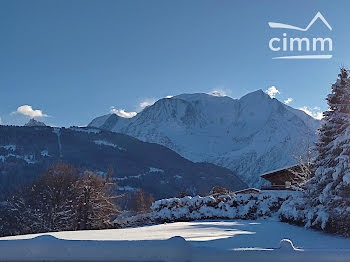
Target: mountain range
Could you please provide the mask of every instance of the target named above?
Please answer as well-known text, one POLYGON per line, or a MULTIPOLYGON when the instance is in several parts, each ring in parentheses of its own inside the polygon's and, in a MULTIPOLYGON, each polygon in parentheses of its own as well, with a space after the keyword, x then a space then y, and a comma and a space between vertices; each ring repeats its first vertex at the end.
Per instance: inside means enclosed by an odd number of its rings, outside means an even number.
POLYGON ((261 90, 257 90, 246 95, 239 99, 235 99, 225 96, 215 96, 203 93, 189 94, 183 94, 169 98, 160 99, 152 105, 147 107, 135 116, 131 118, 124 118, 114 114, 108 114, 94 119, 89 126, 129 135, 146 142, 151 142, 166 146, 188 159, 195 162, 208 162, 230 169, 235 173, 246 183, 250 186, 258 187, 264 183, 259 176, 265 172, 296 164, 295 158, 304 154, 316 139, 316 132, 321 122, 313 118, 302 111, 293 108, 271 97, 261 90))
POLYGON ((0 126, 0 195, 10 191, 21 185, 29 183, 42 174, 49 166, 59 162, 71 163, 82 172, 89 170, 104 176, 109 169, 114 170, 112 179, 118 184, 118 190, 123 192, 127 191, 134 192, 141 188, 148 193, 152 194, 156 199, 177 196, 181 191, 191 195, 208 193, 213 186, 219 185, 238 190, 248 186, 238 178, 231 170, 208 163, 194 163, 182 157, 174 151, 158 144, 143 142, 127 135, 93 128, 56 128, 44 126, 35 125, 22 127, 10 126, 0 126))

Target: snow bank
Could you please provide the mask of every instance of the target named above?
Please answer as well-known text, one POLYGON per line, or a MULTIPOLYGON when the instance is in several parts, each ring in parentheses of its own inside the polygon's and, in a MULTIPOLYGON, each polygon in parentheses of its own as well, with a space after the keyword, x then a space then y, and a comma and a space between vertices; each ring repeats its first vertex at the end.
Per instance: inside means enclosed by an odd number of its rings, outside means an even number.
POLYGON ((301 195, 299 196, 295 196, 286 200, 282 205, 279 211, 279 217, 281 221, 304 226, 308 228, 313 228, 321 230, 325 230, 329 219, 329 215, 324 206, 323 205, 311 206, 306 202, 304 197, 301 195))
POLYGON ((301 192, 285 191, 270 191, 259 194, 242 194, 234 196, 230 195, 212 196, 201 197, 199 196, 192 197, 188 196, 181 198, 174 198, 159 200, 153 203, 152 208, 152 216, 156 219, 162 221, 187 221, 203 219, 223 218, 236 219, 256 219, 260 217, 271 217, 277 215, 280 208, 285 201, 300 193, 301 192))
POLYGON ((65 240, 56 238, 50 235, 42 235, 37 237, 29 239, 5 240, 0 240, 0 260, 3 261, 139 261, 190 262, 235 261, 258 262, 294 262, 299 260, 308 261, 326 262, 341 261, 349 261, 350 257, 350 249, 307 249, 295 248, 291 240, 283 238, 277 248, 246 248, 225 250, 208 247, 193 246, 182 237, 173 237, 167 240, 112 241, 80 240, 65 240))
POLYGON ((295 249, 292 244, 289 240, 281 240, 282 244, 279 248, 275 249, 247 249, 230 251, 222 252, 213 252, 213 250, 203 249, 193 254, 192 261, 204 262, 221 261, 232 261, 257 262, 255 261, 264 262, 282 262, 280 261, 289 262, 301 261, 320 262, 349 261, 350 257, 350 250, 305 250, 295 249), (287 241, 284 244, 282 241, 287 241))
POLYGON ((3 261, 91 261, 162 261, 177 262, 190 261, 191 253, 191 246, 181 237, 174 237, 168 240, 136 241, 102 241, 80 240, 66 240, 58 239, 50 235, 43 235, 32 239, 18 240, 0 240, 0 260, 3 261))
POLYGON ((192 197, 188 196, 181 198, 173 198, 158 200, 152 204, 152 212, 148 214, 137 215, 128 217, 123 217, 123 219, 114 221, 117 227, 125 227, 147 225, 158 223, 182 221, 190 221, 212 219, 234 219, 255 220, 261 218, 270 218, 276 221, 280 221, 325 231, 329 232, 326 227, 329 226, 329 214, 321 204, 315 207, 306 205, 304 191, 272 190, 266 190, 259 194, 217 195, 212 195, 203 197, 199 196, 192 197))

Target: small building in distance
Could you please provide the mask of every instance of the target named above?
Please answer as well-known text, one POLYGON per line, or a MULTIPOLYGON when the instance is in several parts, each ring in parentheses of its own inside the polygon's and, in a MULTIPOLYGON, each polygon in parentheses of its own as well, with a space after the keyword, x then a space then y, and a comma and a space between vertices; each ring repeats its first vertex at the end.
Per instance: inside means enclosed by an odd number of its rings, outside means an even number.
POLYGON ((292 190, 291 186, 294 185, 298 184, 299 180, 297 175, 294 173, 298 172, 302 171, 301 170, 299 165, 294 165, 292 166, 286 167, 281 169, 275 170, 262 174, 261 177, 271 183, 269 184, 271 185, 263 186, 260 188, 263 190, 292 190))

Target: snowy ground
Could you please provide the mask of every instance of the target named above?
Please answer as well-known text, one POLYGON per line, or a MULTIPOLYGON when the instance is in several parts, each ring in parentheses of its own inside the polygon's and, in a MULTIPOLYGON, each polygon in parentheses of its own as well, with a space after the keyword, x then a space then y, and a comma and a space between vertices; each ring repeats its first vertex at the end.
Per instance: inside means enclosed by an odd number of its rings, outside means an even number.
MULTIPOLYGON (((225 250, 245 248, 277 248, 280 240, 286 238, 291 239, 295 247, 310 249, 350 249, 350 239, 335 236, 275 221, 267 220, 236 220, 232 221, 209 221, 187 222, 181 222, 133 228, 105 230, 63 232, 49 233, 59 239, 78 240, 114 240, 118 241, 139 240, 164 240, 176 236, 181 236, 187 240, 192 245, 198 247, 212 247, 225 250)), ((25 239, 32 238, 39 235, 27 235, 20 236, 0 238, 0 240, 11 239, 25 239)))

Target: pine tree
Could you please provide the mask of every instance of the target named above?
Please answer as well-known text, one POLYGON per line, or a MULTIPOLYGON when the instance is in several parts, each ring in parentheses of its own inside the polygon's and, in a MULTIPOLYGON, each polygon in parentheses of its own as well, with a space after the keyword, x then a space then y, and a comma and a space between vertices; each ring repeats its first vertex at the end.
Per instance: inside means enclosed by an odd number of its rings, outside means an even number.
POLYGON ((345 68, 341 68, 341 71, 335 84, 332 85, 332 93, 328 95, 326 99, 329 106, 329 110, 325 112, 321 127, 319 130, 319 139, 315 147, 317 155, 313 169, 315 175, 308 184, 308 203, 313 210, 307 216, 309 226, 313 226, 339 233, 346 234, 350 233, 350 154, 350 81, 348 72, 345 68))

